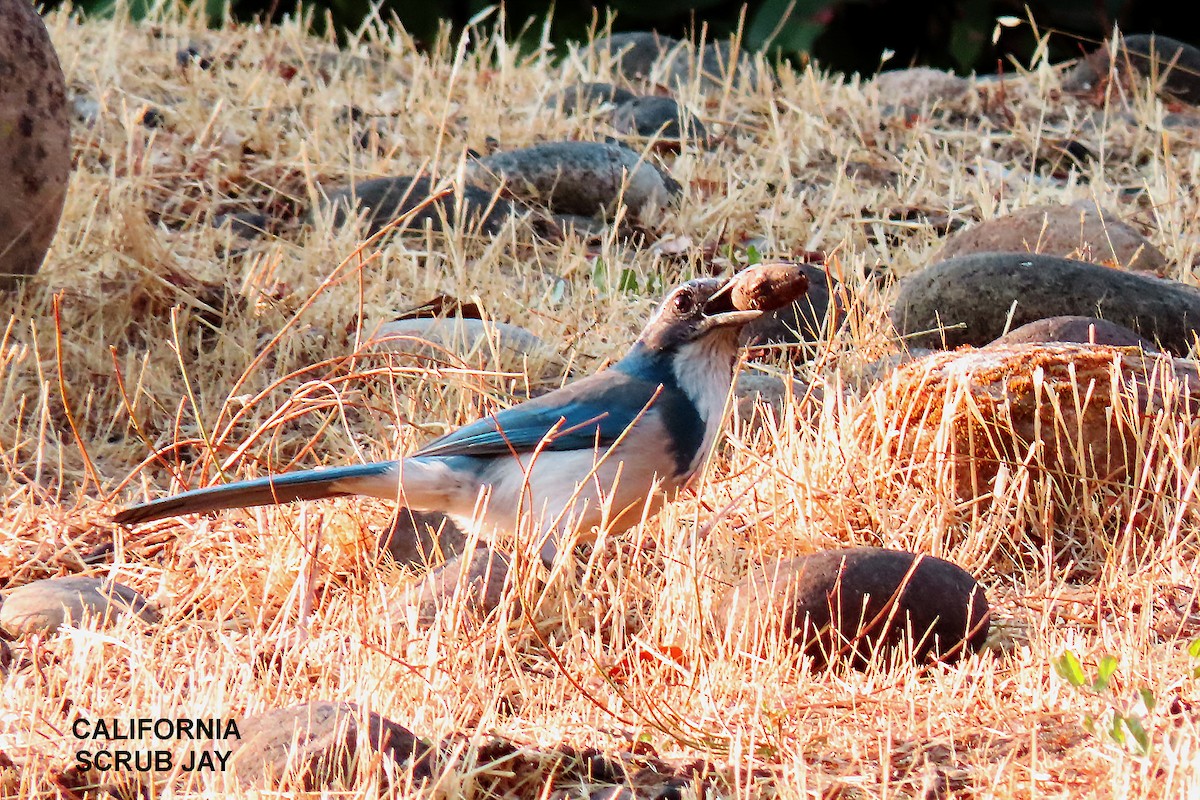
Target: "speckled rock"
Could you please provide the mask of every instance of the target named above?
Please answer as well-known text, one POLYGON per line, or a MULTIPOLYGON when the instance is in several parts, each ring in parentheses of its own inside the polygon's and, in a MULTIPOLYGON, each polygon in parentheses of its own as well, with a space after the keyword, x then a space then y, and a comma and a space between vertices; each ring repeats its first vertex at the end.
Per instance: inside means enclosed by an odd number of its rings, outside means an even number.
POLYGON ((769 312, 745 327, 741 335, 742 344, 752 346, 808 344, 820 341, 823 333, 827 335, 837 328, 844 317, 841 284, 819 265, 801 264, 799 266, 808 278, 808 288, 805 295, 790 306, 769 312))
POLYGON ((664 146, 678 148, 689 143, 705 144, 707 140, 707 133, 702 123, 687 111, 681 108, 673 98, 660 96, 635 97, 617 106, 612 113, 612 125, 621 135, 645 139, 651 139, 664 146))
MULTIPOLYGON (((428 177, 403 176, 372 179, 330 191, 321 207, 334 207, 334 224, 339 227, 354 218, 356 208, 364 209, 368 235, 373 235, 390 223, 413 211, 403 227, 420 231, 428 220, 433 230, 442 230, 444 220, 452 226, 456 221, 457 202, 455 186, 446 186, 447 194, 431 201, 435 187, 428 177)), ((517 211, 511 202, 491 192, 469 184, 461 187, 461 196, 464 204, 463 219, 468 227, 478 226, 483 233, 494 235, 502 229, 507 221, 517 211)))
POLYGON ((574 85, 552 95, 547 99, 546 104, 549 108, 557 108, 566 114, 586 111, 605 104, 618 106, 638 97, 632 92, 609 83, 593 82, 586 82, 574 85))
POLYGON ((1070 342, 1108 345, 1120 347, 1139 347, 1148 352, 1156 352, 1156 348, 1147 340, 1125 327, 1102 319, 1080 316, 1061 316, 1038 320, 1024 325, 993 341, 990 345, 1012 345, 1024 343, 1070 342))
POLYGON ((871 546, 821 552, 765 565, 731 588, 713 612, 717 636, 729 636, 737 648, 755 651, 776 637, 795 642, 818 668, 845 662, 861 670, 879 648, 913 655, 919 662, 934 658, 952 662, 981 648, 989 630, 989 606, 983 590, 969 574, 949 561, 871 546))
MULTIPOLYGON (((473 614, 483 617, 500 608, 506 597, 506 589, 511 563, 509 556, 480 544, 469 555, 465 554, 456 557, 430 572, 422 582, 416 599, 420 618, 427 622, 433 620, 439 612, 448 609, 452 604, 459 603, 473 614)), ((513 608, 520 610, 519 602, 515 594, 509 594, 513 608)))
POLYGON ((159 615, 139 593, 124 585, 104 579, 80 576, 68 576, 34 581, 10 591, 0 608, 0 627, 11 636, 30 634, 53 634, 61 625, 79 625, 86 619, 98 619, 103 626, 111 625, 120 614, 133 613, 146 623, 154 623, 160 620, 159 615))
POLYGON ((378 544, 380 550, 388 553, 400 565, 424 566, 442 559, 450 559, 460 554, 468 536, 449 518, 437 512, 416 512, 401 507, 390 525, 380 536, 378 544))
POLYGON ((594 58, 599 61, 608 60, 617 74, 632 82, 651 77, 657 64, 668 54, 682 45, 680 40, 650 32, 643 31, 618 33, 596 39, 582 54, 585 59, 594 58))
POLYGON ((1185 353, 1200 327, 1200 291, 1174 281, 1051 256, 1015 253, 984 253, 958 257, 932 266, 904 280, 891 314, 894 326, 912 345, 932 347, 954 347, 964 344, 984 345, 1004 334, 1006 326, 1017 327, 1039 319, 1060 316, 1097 316, 1124 326, 1171 352, 1185 353))
POLYGON ((416 783, 429 776, 430 747, 402 725, 373 712, 363 712, 356 704, 319 701, 292 706, 238 719, 239 738, 213 741, 209 749, 229 752, 229 769, 217 778, 229 785, 270 789, 288 788, 309 791, 354 787, 361 762, 378 761, 379 756, 391 764, 376 763, 382 777, 390 771, 390 766, 411 770, 416 783))
POLYGON ((1055 497, 1067 498, 1118 482, 1140 469, 1144 426, 1174 415, 1189 417, 1200 411, 1200 376, 1195 363, 1127 348, 1069 343, 1031 343, 939 352, 898 367, 868 396, 857 434, 863 455, 878 474, 964 502, 989 499, 999 476, 1026 464, 1033 476, 1045 476, 1056 485, 1055 497))
POLYGON ((682 188, 667 173, 641 158, 637 152, 617 144, 589 142, 556 142, 500 153, 479 160, 469 169, 471 181, 495 189, 502 185, 514 196, 524 201, 543 205, 555 213, 591 215, 601 211, 611 214, 622 199, 635 213, 666 205, 682 188))
POLYGON ((881 106, 899 113, 914 113, 921 110, 927 110, 936 104, 943 106, 961 101, 970 91, 972 86, 968 80, 948 72, 925 67, 913 67, 882 72, 870 82, 877 92, 881 106))
POLYGON ((967 254, 990 252, 1033 252, 1117 266, 1125 269, 1163 274, 1168 268, 1167 258, 1138 231, 1112 214, 1101 209, 1092 201, 1087 200, 1069 205, 1039 205, 1023 208, 1004 216, 982 222, 951 235, 935 259, 939 261, 967 254))
POLYGON ((63 72, 43 22, 28 0, 0 0, 0 291, 15 287, 22 278, 39 270, 58 225, 65 199, 71 163, 70 138, 70 109, 63 72))
POLYGON ((1200 48, 1168 37, 1154 34, 1135 34, 1122 37, 1115 58, 1107 42, 1077 64, 1063 79, 1063 87, 1069 91, 1089 91, 1099 86, 1101 81, 1107 79, 1114 64, 1118 75, 1127 78, 1129 66, 1142 77, 1161 81, 1161 92, 1167 96, 1176 98, 1195 105, 1200 104, 1200 48))
POLYGON ((747 370, 739 371, 735 379, 734 394, 738 418, 758 423, 757 409, 761 406, 769 409, 777 420, 782 419, 790 403, 800 419, 811 419, 819 412, 824 396, 824 389, 818 384, 809 385, 795 380, 789 382, 777 376, 747 370))

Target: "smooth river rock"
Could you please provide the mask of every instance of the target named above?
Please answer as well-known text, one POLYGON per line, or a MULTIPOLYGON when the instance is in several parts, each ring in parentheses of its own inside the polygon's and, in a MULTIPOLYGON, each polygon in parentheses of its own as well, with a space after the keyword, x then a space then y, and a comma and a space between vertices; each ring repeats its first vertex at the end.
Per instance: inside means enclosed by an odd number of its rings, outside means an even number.
MULTIPOLYGON (((246 788, 253 787, 268 789, 288 788, 314 792, 321 789, 353 788, 360 760, 381 755, 397 767, 412 770, 416 779, 429 777, 430 747, 402 725, 373 712, 365 713, 353 703, 317 701, 274 710, 237 720, 241 739, 214 741, 211 747, 231 750, 225 780, 246 788)), ((388 770, 380 763, 381 775, 388 770)))
POLYGON ((512 195, 525 202, 541 204, 554 213, 590 215, 600 212, 611 214, 621 200, 635 213, 667 205, 682 188, 663 170, 643 159, 639 153, 618 144, 575 141, 567 141, 535 145, 527 148, 503 152, 477 160, 469 169, 470 180, 494 190, 502 186, 512 195))
POLYGON ((15 287, 21 279, 39 270, 59 223, 65 199, 71 164, 70 135, 71 108, 68 102, 64 76, 46 28, 29 0, 0 0, 0 291, 15 287))
POLYGON ((981 222, 951 235, 935 259, 939 261, 973 253, 1026 251, 1116 266, 1129 270, 1162 274, 1168 269, 1167 259, 1150 241, 1134 228, 1089 200, 1069 205, 1036 205, 1023 208, 1001 217, 981 222))
POLYGON ((144 597, 131 588, 107 579, 79 576, 67 576, 34 581, 11 591, 0 606, 0 627, 11 636, 30 634, 53 634, 62 625, 79 625, 85 618, 98 619, 103 627, 112 624, 121 613, 134 614, 147 623, 155 623, 161 618, 144 597))
POLYGON ((766 564, 732 587, 713 611, 717 636, 729 635, 738 648, 760 652, 764 643, 777 636, 793 641, 817 668, 844 662, 860 670, 880 647, 913 656, 918 662, 936 658, 950 662, 981 648, 989 632, 989 607, 984 591, 969 573, 949 562, 929 556, 872 547, 860 547, 822 552, 766 564))
POLYGON ((1124 326, 1171 352, 1186 353, 1200 327, 1200 291, 1177 282, 1057 257, 1024 253, 984 253, 958 257, 934 265, 903 280, 892 313, 893 324, 910 345, 932 347, 946 347, 987 344, 1005 333, 1006 325, 1015 328, 1035 320, 1061 316, 1096 316, 1124 326))

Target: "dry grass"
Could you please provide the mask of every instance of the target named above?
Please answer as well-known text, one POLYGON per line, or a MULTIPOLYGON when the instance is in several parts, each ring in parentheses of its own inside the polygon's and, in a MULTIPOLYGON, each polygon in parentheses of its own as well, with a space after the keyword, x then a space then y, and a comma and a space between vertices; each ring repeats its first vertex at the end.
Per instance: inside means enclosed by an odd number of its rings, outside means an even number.
MULTIPOLYGON (((845 470, 870 407, 840 390, 841 375, 896 349, 883 322, 895 278, 926 266, 941 241, 933 225, 900 219, 905 210, 983 219, 1029 204, 1094 198, 1145 229, 1188 283, 1200 258, 1197 134, 1160 128, 1166 108, 1143 88, 1082 100, 1061 95, 1057 71, 1041 64, 929 118, 884 118, 869 86, 811 71, 784 71, 774 88, 681 89, 680 98, 723 138, 715 150, 686 150, 669 166, 686 190, 677 208, 647 221, 652 237, 690 237, 697 255, 667 256, 617 240, 544 242, 516 223, 493 239, 454 232, 363 243, 355 231, 300 224, 317 184, 431 168, 452 176, 492 136, 508 149, 543 140, 603 137, 599 118, 555 116, 541 106, 580 60, 555 65, 550 49, 528 56, 485 34, 419 54, 403 35, 370 31, 343 57, 296 25, 203 31, 195 19, 168 15, 154 24, 77 20, 58 12, 47 19, 71 86, 101 104, 95 124, 75 127, 76 168, 61 229, 42 273, 3 303, 10 320, 0 341, 0 465, 6 484, 0 516, 0 573, 9 586, 60 573, 108 574, 155 597, 167 619, 152 631, 127 621, 103 634, 87 627, 23 646, 0 691, 0 747, 21 769, 0 767, 0 794, 52 797, 72 781, 71 718, 243 715, 308 699, 353 700, 434 740, 456 732, 537 747, 651 748, 669 762, 709 761, 715 797, 1200 797, 1199 687, 1186 645, 1200 634, 1193 460, 1175 464, 1171 486, 1129 482, 1125 519, 1110 519, 1111 488, 1058 515, 1038 475, 1017 476, 988 506, 969 513, 914 483, 880 489, 867 472, 845 470), (772 256, 821 249, 857 299, 849 324, 802 373, 827 381, 825 409, 810 419, 787 413, 758 430, 736 425, 697 490, 619 541, 601 541, 519 613, 479 625, 453 609, 428 629, 396 597, 411 575, 377 558, 372 541, 390 515, 384 502, 347 500, 166 521, 130 532, 107 522, 117 505, 141 496, 264 471, 389 457, 533 389, 523 375, 381 357, 360 345, 375 324, 440 292, 478 300, 489 315, 528 326, 585 373, 622 353, 655 302, 593 281, 595 257, 670 285, 714 264, 698 251, 750 243, 772 256), (799 672, 782 653, 748 661, 704 634, 707 613, 721 593, 756 561, 847 544, 902 546, 956 560, 983 580, 996 611, 993 648, 950 669, 881 664, 864 674, 799 672), (1087 142, 1099 158, 1062 181, 1029 170, 1046 141, 1065 136, 1087 142), (216 214, 265 206, 282 223, 276 235, 245 245, 209 225, 216 214), (1069 685, 1053 665, 1068 650, 1090 670, 1107 654, 1121 662, 1110 692, 1099 695, 1069 685), (380 152, 360 150, 342 113, 349 104, 392 119, 380 152), (1114 713, 1139 715, 1150 740, 1146 753, 1103 733, 1114 713), (179 68, 174 53, 194 41, 214 57, 215 69, 179 68), (847 161, 894 170, 894 183, 845 177, 847 161), (1087 132, 1083 118, 1105 105, 1134 114, 1087 132), (163 110, 166 126, 152 132, 138 123, 147 104, 163 110), (1142 686, 1158 701, 1153 710, 1134 707, 1142 686)), ((438 797, 552 793, 533 757, 529 783, 497 778, 500 768, 456 766, 423 794, 438 797)), ((1193 458, 1186 426, 1159 425, 1144 447, 1193 458)))

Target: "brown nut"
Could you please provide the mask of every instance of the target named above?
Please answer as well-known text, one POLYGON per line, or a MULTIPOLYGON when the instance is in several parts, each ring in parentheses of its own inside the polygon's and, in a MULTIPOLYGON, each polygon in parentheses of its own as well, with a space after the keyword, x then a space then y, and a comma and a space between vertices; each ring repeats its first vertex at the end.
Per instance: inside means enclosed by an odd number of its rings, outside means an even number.
POLYGON ((788 263, 772 263, 752 266, 736 274, 731 280, 731 297, 733 308, 737 310, 749 310, 770 311, 787 306, 806 294, 809 280, 799 265, 788 263))

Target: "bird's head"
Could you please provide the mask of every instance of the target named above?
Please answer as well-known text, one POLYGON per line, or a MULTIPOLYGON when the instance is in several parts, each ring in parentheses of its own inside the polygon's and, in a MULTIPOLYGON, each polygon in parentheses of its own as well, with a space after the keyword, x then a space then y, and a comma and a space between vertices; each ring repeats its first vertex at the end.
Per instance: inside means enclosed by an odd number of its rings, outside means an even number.
POLYGON ((807 278, 802 269, 793 264, 770 264, 751 267, 727 279, 703 278, 688 281, 670 292, 643 331, 638 342, 651 351, 668 352, 690 344, 707 340, 736 342, 741 329, 767 312, 791 303, 804 294, 807 288, 807 278))

